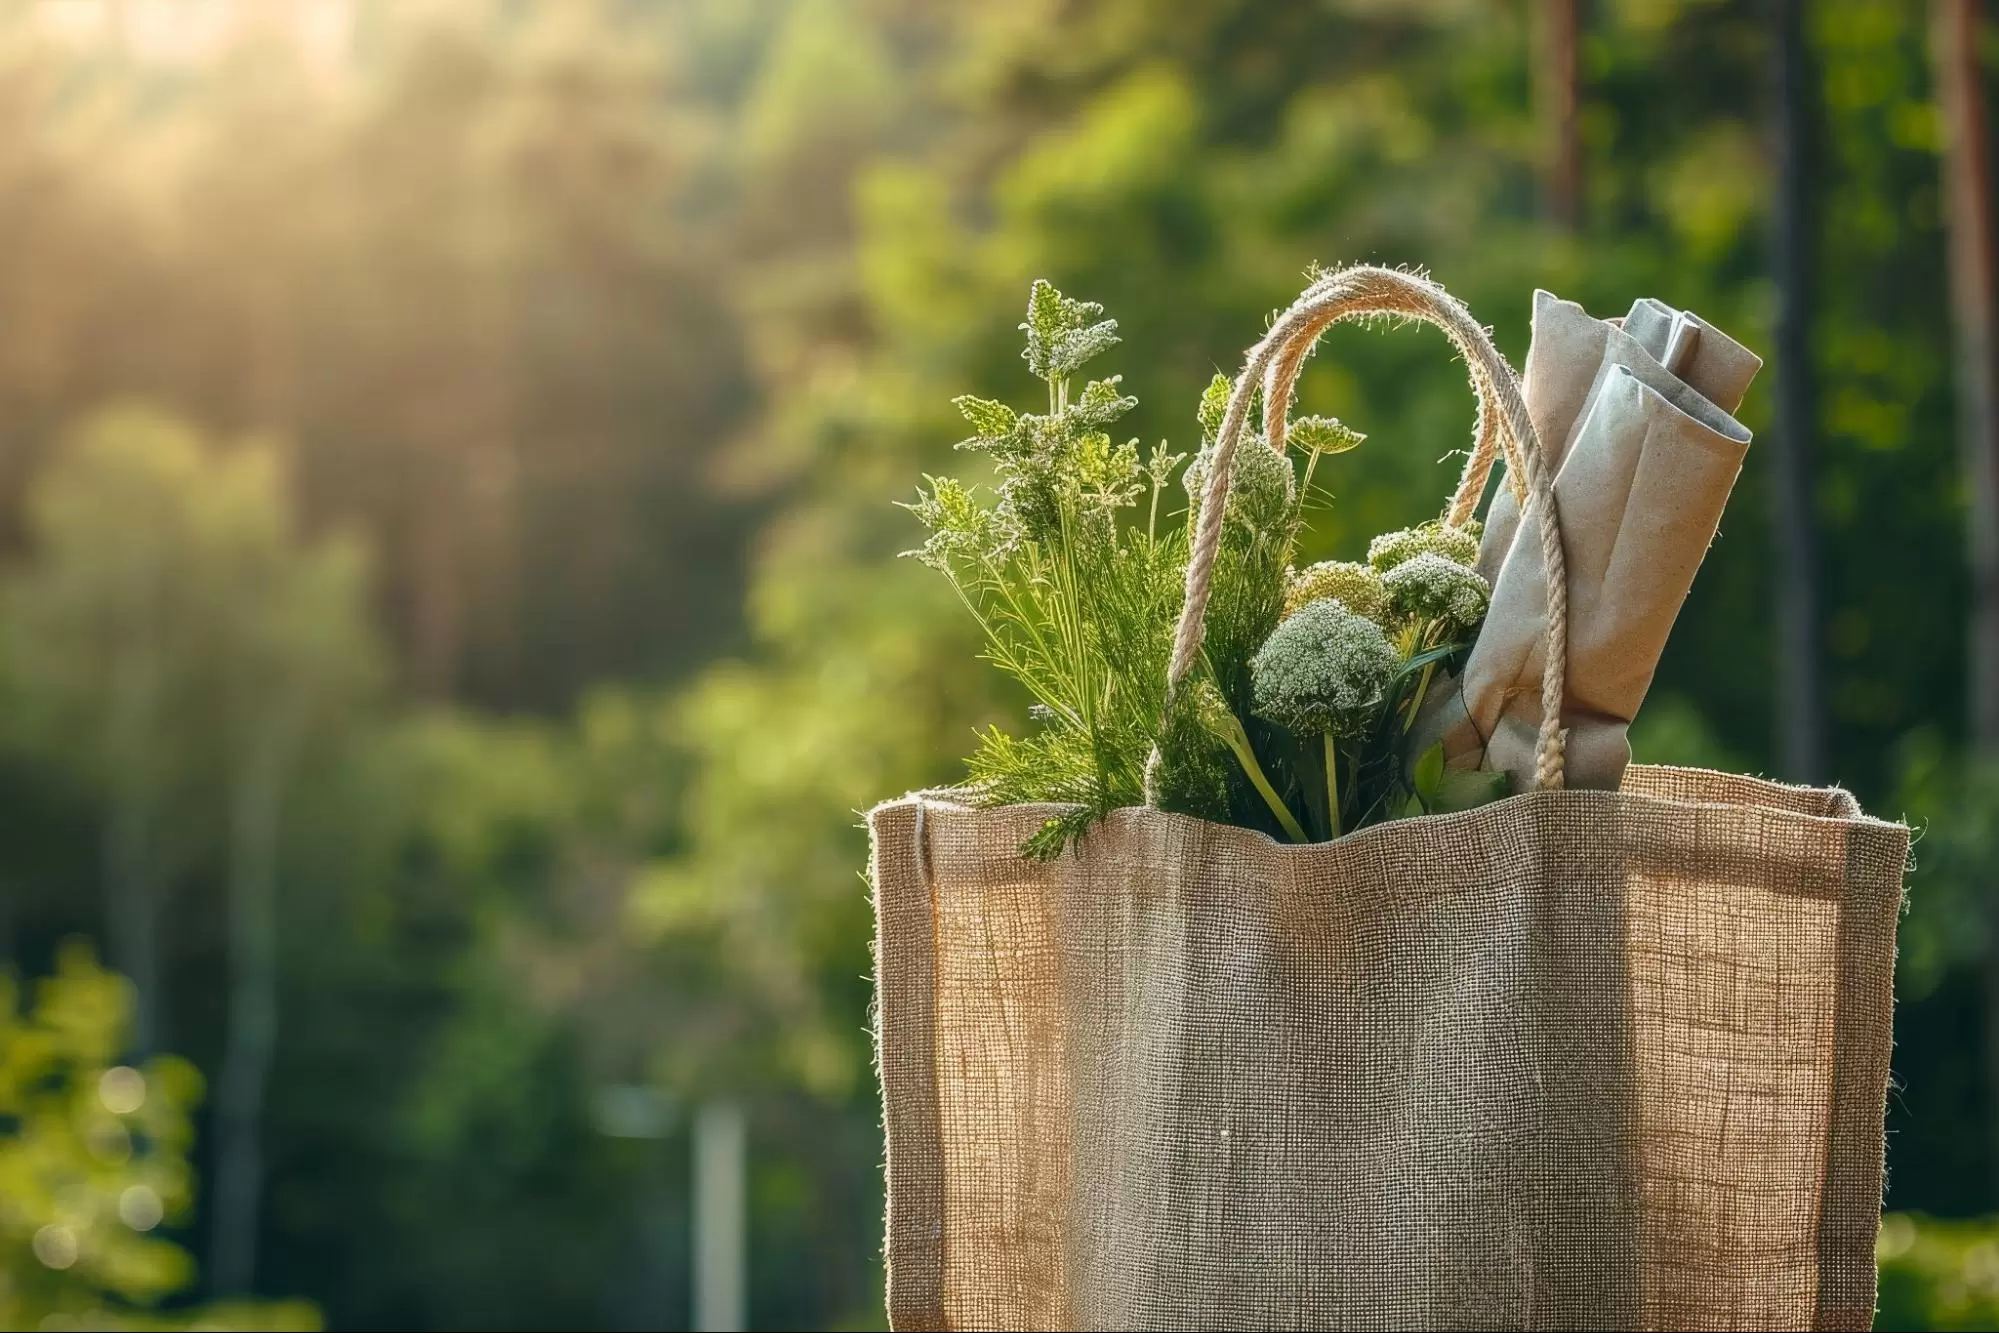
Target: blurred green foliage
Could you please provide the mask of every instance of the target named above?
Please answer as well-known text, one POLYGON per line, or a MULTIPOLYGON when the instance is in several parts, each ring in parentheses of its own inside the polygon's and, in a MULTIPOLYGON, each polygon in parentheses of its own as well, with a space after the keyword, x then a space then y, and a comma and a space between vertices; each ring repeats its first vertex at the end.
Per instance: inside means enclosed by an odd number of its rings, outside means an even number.
POLYGON ((34 984, 32 1004, 25 1004, 17 978, 0 975, 0 1192, 0 1328, 40 1328, 317 1330, 320 1316, 309 1303, 222 1302, 211 1308, 163 1313, 156 1308, 190 1284, 194 1267, 186 1250, 156 1230, 186 1223, 193 1203, 191 1107, 201 1099, 203 1080, 193 1066, 174 1056, 157 1056, 136 1067, 118 1064, 134 1004, 129 982, 100 969, 88 947, 72 939, 60 949, 55 974, 34 984))
MULTIPOLYGON (((234 1013, 245 808, 272 799, 276 1046, 264 1107, 256 1293, 310 1297, 336 1327, 672 1326, 688 1313, 686 1116, 666 1113, 636 1138, 616 1090, 650 1088, 669 1109, 724 1094, 750 1107, 752 1320, 761 1327, 879 1322, 880 1141, 866 1030, 869 919, 858 811, 913 787, 953 780, 979 726, 1019 723, 1027 702, 989 670, 949 589, 897 554, 922 538, 903 510, 919 474, 964 464, 951 396, 1018 388, 1017 311, 1034 276, 1106 303, 1127 340, 1101 360, 1140 399, 1129 433, 1188 449, 1201 387, 1236 361, 1315 260, 1422 264, 1472 304, 1517 364, 1536 284, 1610 314, 1654 293, 1767 348, 1768 29, 1761 10, 1697 0, 1613 0, 1586 8, 1580 55, 1583 202, 1573 233, 1543 218, 1527 6, 1246 0, 437 0, 356 0, 352 7, 264 4, 230 36, 56 24, 47 5, 0 11, 0 659, 0 950, 24 976, 59 972, 57 941, 83 932, 123 970, 152 951, 148 1037, 93 1060, 177 1050, 217 1082, 234 1013), (281 767, 258 759, 295 724, 281 767)), ((1817 508, 1827 567, 1826 658, 1836 772, 1874 811, 1923 821, 1906 931, 1889 1164, 1893 1206, 1961 1219, 1999 1206, 1977 916, 1993 895, 1991 791, 1961 757, 1965 598, 1935 151, 1922 0, 1819 0, 1810 33, 1821 82, 1817 508)), ((1338 329, 1303 377, 1300 411, 1338 415, 1371 439, 1318 469, 1336 501, 1302 556, 1356 558, 1366 537, 1434 514, 1472 424, 1461 375, 1431 332, 1338 329)), ((1632 738, 1641 758, 1758 770, 1772 765, 1768 489, 1756 449, 1632 738)), ((1948 1318, 1952 1240, 1888 1255, 1891 1309, 1948 1318)), ((182 1188, 200 1209, 227 1126, 199 1112, 182 1188)), ((0 1230, 0 1273, 60 1282, 17 1230, 0 1230)), ((1767 429, 1767 387, 1744 410, 1767 429)))
POLYGON ((1983 1223, 1942 1221, 1912 1212, 1885 1215, 1877 1248, 1880 1270, 1880 1295, 1875 1327, 1885 1331, 1916 1330, 1978 1330, 1999 1327, 1999 1227, 1988 1221, 1983 1223))

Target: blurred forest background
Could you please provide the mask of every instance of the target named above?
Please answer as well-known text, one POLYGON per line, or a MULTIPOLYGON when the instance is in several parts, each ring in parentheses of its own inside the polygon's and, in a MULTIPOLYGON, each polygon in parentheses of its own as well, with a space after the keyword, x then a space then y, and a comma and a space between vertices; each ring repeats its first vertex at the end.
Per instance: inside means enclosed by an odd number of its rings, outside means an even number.
MULTIPOLYGON (((1925 823, 1903 940, 1883 1326, 1992 1327, 1998 1308, 1999 1118, 1993 1100, 1999 721, 1975 719, 1971 640, 1977 431, 1990 432, 1989 257, 1990 181, 1976 124, 1999 47, 1960 0, 400 0, 9 0, 0 15, 0 960, 0 1326, 59 1329, 122 1319, 354 1328, 679 1327, 692 1319, 693 1127, 737 1107, 747 1146, 748 1319, 758 1328, 879 1325, 880 1144, 867 1029, 869 919, 857 809, 956 776, 976 725, 1020 716, 941 580, 895 555, 920 537, 896 502, 952 455, 954 393, 1022 394, 1015 326, 1033 276, 1109 306, 1139 436, 1193 441, 1195 400, 1322 262, 1421 263, 1470 303, 1518 365, 1537 284, 1613 315, 1644 294, 1694 309, 1780 361, 1744 409, 1760 437, 1639 726, 1639 755, 1846 783, 1873 812, 1925 823), (1933 21, 1975 44, 1933 51, 1933 21)), ((1336 413, 1372 438, 1329 474, 1338 504, 1312 540, 1332 554, 1435 511, 1473 408, 1436 335, 1336 331, 1306 377, 1304 410, 1336 413)))

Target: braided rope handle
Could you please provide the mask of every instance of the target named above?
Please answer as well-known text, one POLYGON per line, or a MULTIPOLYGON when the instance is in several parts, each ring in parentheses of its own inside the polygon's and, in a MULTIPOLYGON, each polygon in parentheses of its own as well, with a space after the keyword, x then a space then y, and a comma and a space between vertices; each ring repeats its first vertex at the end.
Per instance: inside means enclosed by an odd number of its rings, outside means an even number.
POLYGON ((1250 351, 1236 381, 1218 434, 1190 553, 1182 612, 1176 630, 1168 680, 1168 699, 1174 699, 1198 662, 1235 453, 1246 425, 1254 389, 1263 384, 1270 446, 1282 454, 1289 408, 1302 365, 1324 330, 1343 320, 1383 316, 1426 321, 1444 332, 1464 359, 1479 408, 1473 452, 1443 517, 1447 526, 1463 526, 1478 505, 1497 454, 1506 456, 1509 483, 1537 515, 1546 582, 1547 634, 1542 694, 1542 720, 1536 747, 1536 789, 1559 789, 1563 784, 1564 736, 1561 725, 1567 650, 1566 569, 1552 479, 1515 373, 1465 306, 1437 283, 1419 275, 1372 266, 1355 266, 1331 272, 1308 288, 1250 351))

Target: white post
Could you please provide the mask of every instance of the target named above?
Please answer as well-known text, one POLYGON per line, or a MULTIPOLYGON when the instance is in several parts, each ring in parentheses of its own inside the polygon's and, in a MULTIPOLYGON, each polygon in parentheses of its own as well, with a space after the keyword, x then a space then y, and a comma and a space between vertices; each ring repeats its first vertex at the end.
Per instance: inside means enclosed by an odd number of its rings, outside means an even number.
POLYGON ((693 1284, 694 1328, 701 1333, 742 1333, 746 1328, 746 1133, 742 1108, 729 1102, 712 1102, 701 1105, 693 1123, 693 1284))

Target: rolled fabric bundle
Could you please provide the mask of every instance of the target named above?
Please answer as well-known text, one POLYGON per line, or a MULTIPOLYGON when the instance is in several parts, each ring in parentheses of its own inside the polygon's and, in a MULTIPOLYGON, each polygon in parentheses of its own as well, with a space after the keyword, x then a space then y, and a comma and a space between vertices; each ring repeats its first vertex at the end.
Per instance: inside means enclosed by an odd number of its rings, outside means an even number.
MULTIPOLYGON (((1591 317, 1581 306, 1539 289, 1535 290, 1530 342, 1522 378, 1523 394, 1550 465, 1559 470, 1599 375, 1610 330, 1621 328, 1654 360, 1667 368, 1725 413, 1734 413, 1761 365, 1761 358, 1691 312, 1681 312, 1652 298, 1639 298, 1622 320, 1591 317)), ((1520 518, 1519 502, 1512 489, 1502 486, 1495 491, 1486 519, 1477 568, 1491 582, 1496 582, 1520 518)))
MULTIPOLYGON (((1716 530, 1751 437, 1732 415, 1762 362, 1712 325, 1652 300, 1639 300, 1623 321, 1596 320, 1576 305, 1538 291, 1523 393, 1545 448, 1557 461, 1556 493, 1568 566, 1570 650, 1564 704, 1568 786, 1616 789, 1630 759, 1627 730, 1650 685, 1669 632, 1716 530)), ((1491 609, 1460 678, 1433 692, 1412 734, 1412 757, 1442 740, 1448 767, 1506 771, 1520 791, 1533 771, 1547 615, 1541 548, 1518 524, 1519 511, 1503 488, 1492 504, 1478 564, 1494 585, 1491 609)))
MULTIPOLYGON (((1581 306, 1537 289, 1534 296, 1530 344, 1522 375, 1523 396, 1549 467, 1559 470, 1572 433, 1601 364, 1608 333, 1616 324, 1590 316, 1581 306)), ((1512 545, 1520 516, 1520 502, 1510 487, 1499 486, 1488 508, 1476 569, 1496 585, 1501 566, 1512 545)))

